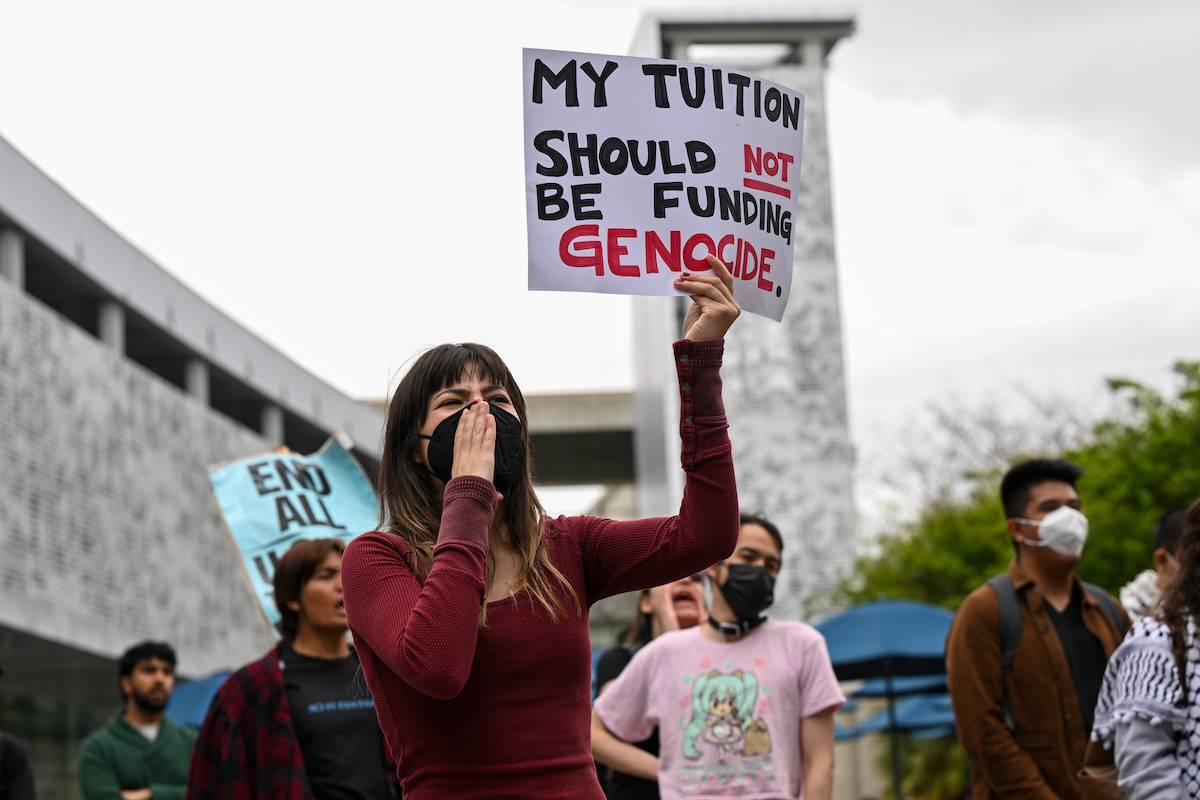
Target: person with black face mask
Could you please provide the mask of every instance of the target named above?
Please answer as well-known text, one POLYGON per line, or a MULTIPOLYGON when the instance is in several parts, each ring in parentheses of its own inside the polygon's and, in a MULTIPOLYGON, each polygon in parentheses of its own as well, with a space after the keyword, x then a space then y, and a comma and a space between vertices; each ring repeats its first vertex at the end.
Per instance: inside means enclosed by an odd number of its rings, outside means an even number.
POLYGON ((186 790, 189 763, 196 736, 193 731, 174 724, 165 717, 165 709, 174 688, 176 657, 173 647, 163 642, 146 641, 129 648, 118 661, 119 686, 125 704, 109 722, 89 735, 80 746, 80 779, 84 800, 182 800, 186 790))
POLYGON ((730 796, 827 800, 832 797, 834 733, 833 714, 844 702, 822 636, 805 623, 768 620, 766 612, 773 603, 783 544, 778 528, 761 516, 742 514, 738 544, 732 556, 706 570, 711 593, 708 624, 663 635, 646 645, 598 699, 593 710, 592 743, 595 760, 622 772, 658 782, 661 798, 712 798, 730 796), (661 744, 658 758, 628 743, 640 740, 657 725, 661 744))
MULTIPOLYGON (((511 493, 515 482, 521 477, 524 466, 524 445, 523 430, 519 419, 504 408, 502 403, 483 401, 487 412, 493 416, 495 432, 495 445, 493 453, 493 483, 496 490, 501 496, 511 493)), ((428 441, 427 452, 429 469, 445 484, 453 479, 454 450, 458 429, 463 417, 475 405, 473 401, 439 422, 431 435, 418 434, 416 438, 428 441)))
POLYGON ((668 583, 695 573, 732 552, 738 532, 737 493, 719 374, 725 333, 740 313, 728 268, 710 255, 701 275, 680 273, 673 286, 692 300, 683 322, 683 338, 672 347, 680 394, 680 451, 685 487, 678 515, 639 520, 547 515, 535 494, 526 408, 517 380, 496 352, 476 343, 439 345, 419 357, 401 380, 388 404, 378 483, 383 529, 359 535, 348 545, 341 565, 345 609, 364 677, 407 798, 604 800, 589 746, 591 652, 586 611, 604 597, 668 583))

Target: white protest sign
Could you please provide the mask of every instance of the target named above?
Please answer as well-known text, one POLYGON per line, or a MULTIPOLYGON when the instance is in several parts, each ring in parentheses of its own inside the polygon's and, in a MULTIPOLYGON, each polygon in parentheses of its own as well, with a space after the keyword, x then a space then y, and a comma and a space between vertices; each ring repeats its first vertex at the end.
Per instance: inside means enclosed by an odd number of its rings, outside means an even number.
POLYGON ((792 283, 794 213, 797 207, 805 98, 796 91, 738 71, 665 60, 524 49, 524 122, 530 289, 650 295, 679 295, 671 284, 680 272, 709 273, 703 257, 712 251, 729 266, 735 280, 735 298, 744 309, 780 321, 792 283))

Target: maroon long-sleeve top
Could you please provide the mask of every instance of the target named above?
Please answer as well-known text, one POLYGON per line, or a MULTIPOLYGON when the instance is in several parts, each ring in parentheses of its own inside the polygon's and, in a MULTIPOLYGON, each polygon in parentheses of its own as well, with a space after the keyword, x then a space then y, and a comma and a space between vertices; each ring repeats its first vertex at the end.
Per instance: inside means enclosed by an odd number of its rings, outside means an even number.
MULTIPOLYGON (((342 566, 345 607, 361 663, 391 755, 396 762, 407 800, 494 798, 603 800, 590 751, 590 644, 586 615, 577 615, 564 589, 551 580, 568 612, 556 621, 526 593, 488 604, 485 625, 479 619, 486 592, 485 568, 495 493, 490 481, 465 475, 446 484, 438 541, 428 573, 422 581, 400 536, 385 532, 364 533, 347 547, 342 566)), ((729 555, 735 547, 739 524, 736 487, 719 374, 723 341, 675 342, 674 351, 681 396, 681 461, 687 479, 678 516, 622 522, 587 516, 546 518, 543 533, 549 557, 586 607, 607 596, 658 585, 692 574, 729 555)))

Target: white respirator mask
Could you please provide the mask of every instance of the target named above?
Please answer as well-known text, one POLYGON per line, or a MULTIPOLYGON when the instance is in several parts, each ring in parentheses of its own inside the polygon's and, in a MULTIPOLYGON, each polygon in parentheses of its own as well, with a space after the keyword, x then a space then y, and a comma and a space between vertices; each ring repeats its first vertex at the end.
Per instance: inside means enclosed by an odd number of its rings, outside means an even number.
POLYGON ((1041 520, 1031 520, 1023 518, 1015 518, 1015 520, 1038 528, 1040 541, 1029 540, 1022 537, 1021 541, 1028 546, 1045 547, 1063 555, 1071 557, 1078 557, 1082 554, 1088 535, 1088 520, 1083 513, 1069 506, 1062 506, 1045 515, 1041 520))

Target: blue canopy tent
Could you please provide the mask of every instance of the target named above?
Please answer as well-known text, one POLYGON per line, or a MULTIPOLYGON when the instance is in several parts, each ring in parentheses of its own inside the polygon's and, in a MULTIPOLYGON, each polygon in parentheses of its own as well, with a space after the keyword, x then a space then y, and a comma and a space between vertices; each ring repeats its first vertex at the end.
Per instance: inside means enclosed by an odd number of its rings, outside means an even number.
MULTIPOLYGON (((892 696, 905 696, 932 693, 943 693, 947 690, 945 676, 914 676, 897 678, 893 682, 892 696)), ((861 700, 884 698, 888 697, 886 680, 875 678, 863 682, 859 688, 849 694, 846 701, 839 710, 839 714, 850 714, 857 710, 861 700)), ((861 733, 856 726, 851 725, 847 727, 839 724, 835 726, 835 740, 839 742, 853 741, 859 738, 861 733)))
POLYGON ((945 693, 947 689, 946 675, 933 675, 929 676, 911 676, 894 678, 890 693, 885 679, 875 678, 865 681, 858 689, 851 693, 851 697, 856 699, 885 698, 890 695, 897 697, 915 695, 945 693))
POLYGON ((895 699, 901 693, 897 691, 897 678, 945 675, 944 644, 954 614, 944 608, 908 601, 879 601, 854 608, 826 619, 815 626, 825 638, 835 673, 839 680, 881 679, 883 696, 887 698, 894 794, 897 800, 902 800, 902 768, 897 731, 895 699))
POLYGON ((230 673, 220 672, 179 686, 175 689, 170 698, 165 712, 168 719, 177 724, 197 729, 201 727, 213 698, 230 673))
MULTIPOLYGON (((860 738, 852 725, 847 726, 835 720, 835 742, 853 741, 860 738)), ((857 711, 860 702, 852 698, 847 698, 846 700, 838 710, 837 715, 840 717, 848 717, 857 711)))
POLYGON ((887 711, 881 711, 853 728, 853 732, 859 735, 871 733, 913 732, 948 728, 954 730, 954 717, 950 698, 945 693, 909 696, 896 703, 894 711, 894 723, 890 719, 887 711))
POLYGON ((880 711, 858 725, 835 725, 835 742, 850 742, 869 734, 902 732, 910 734, 911 740, 924 741, 956 737, 953 713, 948 695, 942 694, 912 695, 898 702, 895 710, 896 728, 891 730, 887 710, 880 711))
POLYGON ((839 724, 835 724, 835 742, 848 742, 857 740, 860 735, 855 727, 846 728, 839 724))
MULTIPOLYGON (((915 731, 910 734, 910 738, 914 741, 928 741, 954 739, 958 736, 955 726, 945 726, 941 727, 923 729, 915 731)), ((967 776, 967 783, 970 784, 970 773, 968 769, 967 776)))
POLYGON ((944 674, 944 643, 953 614, 944 608, 907 601, 881 601, 860 606, 828 618, 815 625, 825 638, 837 677, 841 680, 853 680, 907 676, 927 676, 944 674))

